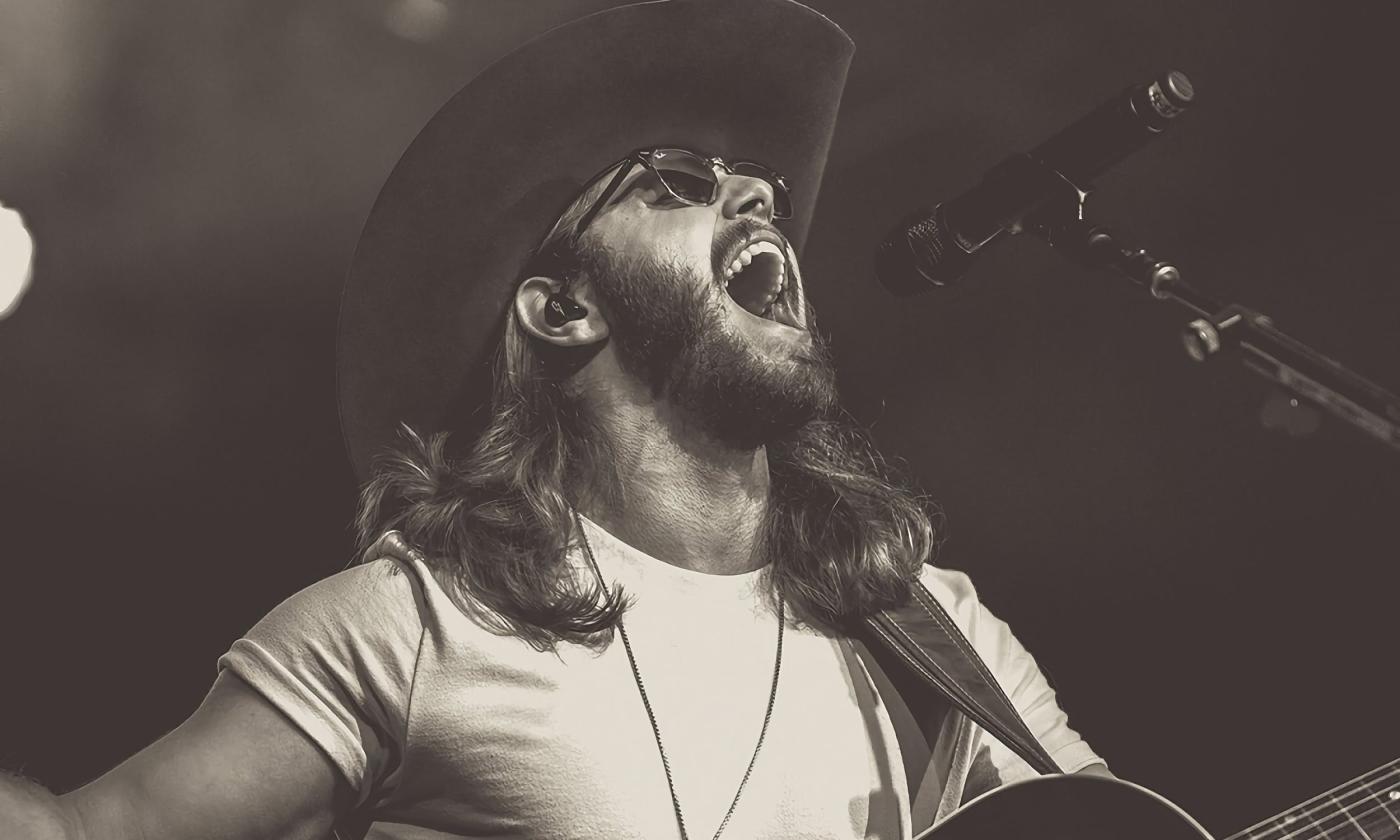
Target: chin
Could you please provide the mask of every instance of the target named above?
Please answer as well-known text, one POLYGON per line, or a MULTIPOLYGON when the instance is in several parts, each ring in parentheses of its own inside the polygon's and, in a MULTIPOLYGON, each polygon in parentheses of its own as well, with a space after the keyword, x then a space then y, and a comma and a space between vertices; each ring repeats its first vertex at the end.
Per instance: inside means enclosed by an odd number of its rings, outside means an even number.
POLYGON ((808 337, 801 345, 785 354, 786 358, 775 359, 741 341, 705 341, 689 365, 678 367, 670 395, 719 441, 737 448, 754 449, 784 437, 815 419, 828 415, 837 405, 834 371, 822 346, 808 337))

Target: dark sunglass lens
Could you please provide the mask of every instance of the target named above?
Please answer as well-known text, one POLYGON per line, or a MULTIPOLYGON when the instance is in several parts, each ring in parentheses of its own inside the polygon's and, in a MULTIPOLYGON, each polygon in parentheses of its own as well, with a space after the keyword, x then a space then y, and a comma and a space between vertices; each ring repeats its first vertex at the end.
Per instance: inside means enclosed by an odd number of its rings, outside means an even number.
POLYGON ((709 204, 714 196, 715 181, 687 171, 666 169, 658 167, 658 172, 667 186, 681 199, 699 204, 709 204))
POLYGON ((775 184, 775 196, 774 217, 778 219, 788 219, 792 217, 793 213, 791 199, 789 193, 779 184, 775 184))
POLYGON ((652 153, 651 160, 653 167, 666 186, 679 198, 699 204, 709 204, 714 198, 718 181, 713 170, 707 161, 685 150, 663 149, 652 153))
POLYGON ((731 167, 735 174, 762 179, 770 185, 774 195, 774 217, 780 219, 787 219, 792 217, 792 203, 789 191, 783 178, 771 170, 759 164, 748 162, 737 162, 731 167))

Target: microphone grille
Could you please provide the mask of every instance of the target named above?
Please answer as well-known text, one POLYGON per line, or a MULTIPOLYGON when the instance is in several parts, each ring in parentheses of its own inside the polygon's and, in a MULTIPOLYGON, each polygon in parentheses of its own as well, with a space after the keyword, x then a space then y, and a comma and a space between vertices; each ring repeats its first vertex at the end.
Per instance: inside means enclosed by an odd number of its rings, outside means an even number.
POLYGON ((876 274, 882 285, 892 294, 906 296, 927 291, 931 288, 952 286, 962 278, 971 262, 971 256, 950 240, 940 205, 932 210, 920 209, 902 219, 880 245, 876 254, 876 274))

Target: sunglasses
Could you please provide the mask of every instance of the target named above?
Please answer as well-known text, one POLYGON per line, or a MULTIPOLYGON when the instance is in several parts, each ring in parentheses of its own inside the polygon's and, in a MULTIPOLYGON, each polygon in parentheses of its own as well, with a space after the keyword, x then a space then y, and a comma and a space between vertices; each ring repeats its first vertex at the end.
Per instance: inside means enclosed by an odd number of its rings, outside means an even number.
MULTIPOLYGON (((747 161, 728 163, 717 157, 707 157, 685 149, 663 148, 648 150, 637 150, 602 172, 617 167, 617 172, 588 211, 580 219, 574 230, 575 238, 581 234, 611 198, 634 165, 641 165, 654 174, 671 196, 682 203, 693 206, 707 206, 715 202, 719 190, 719 180, 714 170, 719 167, 729 174, 758 178, 769 184, 774 196, 773 217, 777 219, 792 218, 791 194, 785 177, 758 163, 747 161)), ((590 180, 590 185, 601 177, 601 173, 590 180)))

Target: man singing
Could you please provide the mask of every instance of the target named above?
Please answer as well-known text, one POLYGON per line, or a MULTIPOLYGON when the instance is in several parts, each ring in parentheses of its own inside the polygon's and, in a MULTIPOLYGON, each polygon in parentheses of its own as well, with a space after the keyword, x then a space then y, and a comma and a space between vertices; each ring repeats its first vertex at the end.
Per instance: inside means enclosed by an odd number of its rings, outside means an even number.
POLYGON ((859 617, 905 602, 920 579, 956 619, 1039 741, 1064 771, 1108 772, 1071 728, 1035 663, 960 574, 928 566, 937 536, 921 499, 895 482, 861 433, 839 412, 830 360, 816 332, 799 262, 853 46, 833 22, 790 0, 667 0, 607 10, 551 31, 484 71, 435 115, 394 169, 365 227, 342 301, 340 375, 342 422, 356 471, 366 480, 358 521, 365 561, 292 596, 230 647, 208 698, 184 725, 108 774, 61 799, 11 783, 0 796, 22 836, 79 838, 446 838, 907 838, 978 792, 1033 773, 1014 753, 952 709, 924 755, 902 750, 894 716, 920 715, 874 677, 845 631, 859 617))

